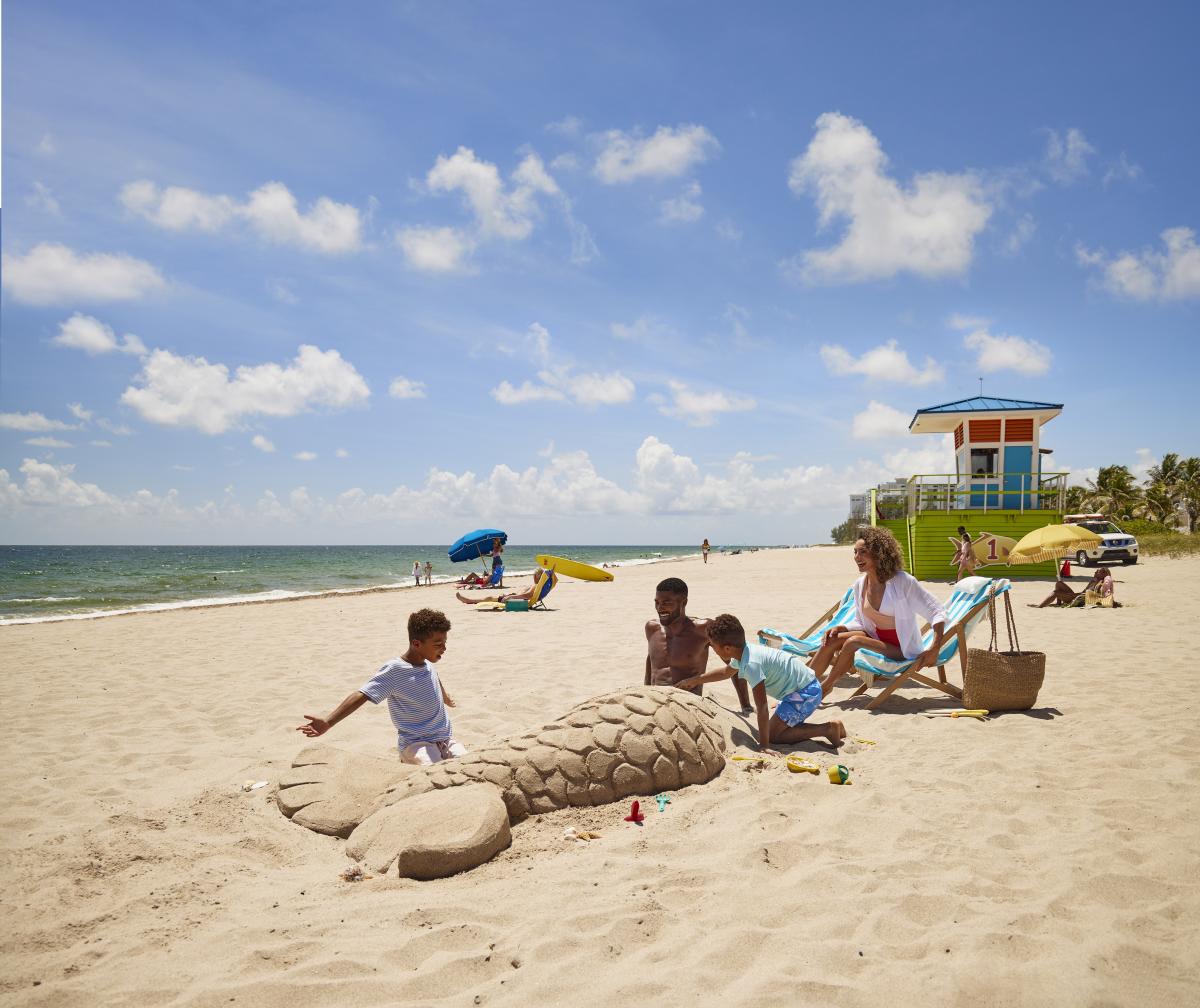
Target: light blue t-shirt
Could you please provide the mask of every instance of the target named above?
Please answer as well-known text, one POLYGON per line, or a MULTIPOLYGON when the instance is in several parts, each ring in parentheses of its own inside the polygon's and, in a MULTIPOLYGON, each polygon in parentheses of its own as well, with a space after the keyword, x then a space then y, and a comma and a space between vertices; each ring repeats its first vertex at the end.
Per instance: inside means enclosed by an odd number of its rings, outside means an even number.
POLYGON ((415 666, 398 657, 381 667, 373 678, 359 690, 376 705, 387 698, 390 716, 397 730, 398 746, 402 749, 413 743, 447 741, 451 736, 450 720, 443 701, 440 683, 434 670, 427 661, 415 666))
POLYGON ((784 651, 756 644, 747 644, 740 659, 731 660, 730 664, 751 688, 760 683, 764 683, 767 694, 776 700, 780 700, 815 681, 816 676, 800 657, 784 651))

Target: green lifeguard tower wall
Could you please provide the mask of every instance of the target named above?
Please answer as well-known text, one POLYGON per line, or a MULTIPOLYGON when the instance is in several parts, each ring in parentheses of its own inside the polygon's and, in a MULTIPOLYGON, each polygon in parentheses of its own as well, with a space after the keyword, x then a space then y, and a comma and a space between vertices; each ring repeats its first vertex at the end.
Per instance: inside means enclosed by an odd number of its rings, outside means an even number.
MULTIPOLYGON (((979 396, 916 411, 909 432, 954 434, 955 473, 915 475, 909 479, 905 490, 872 497, 873 522, 892 531, 902 547, 906 569, 922 580, 944 580, 955 576, 953 541, 961 524, 975 541, 984 533, 1017 541, 1030 531, 1062 521, 1066 474, 1041 472, 1041 427, 1060 413, 1063 405, 979 396)), ((992 565, 979 564, 980 572, 1009 577, 1053 578, 1058 570, 1055 562, 1008 566, 1000 555, 992 565)))

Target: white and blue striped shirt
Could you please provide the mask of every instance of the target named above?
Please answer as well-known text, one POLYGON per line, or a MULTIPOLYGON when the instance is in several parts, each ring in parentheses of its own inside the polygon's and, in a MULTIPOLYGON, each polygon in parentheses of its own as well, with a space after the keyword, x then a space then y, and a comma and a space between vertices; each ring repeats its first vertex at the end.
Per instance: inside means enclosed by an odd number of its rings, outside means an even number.
POLYGON ((414 743, 447 741, 451 736, 450 720, 443 700, 440 682, 432 666, 427 661, 415 666, 398 658, 383 665, 371 680, 359 690, 376 705, 386 698, 390 714, 398 735, 398 746, 402 749, 414 743))

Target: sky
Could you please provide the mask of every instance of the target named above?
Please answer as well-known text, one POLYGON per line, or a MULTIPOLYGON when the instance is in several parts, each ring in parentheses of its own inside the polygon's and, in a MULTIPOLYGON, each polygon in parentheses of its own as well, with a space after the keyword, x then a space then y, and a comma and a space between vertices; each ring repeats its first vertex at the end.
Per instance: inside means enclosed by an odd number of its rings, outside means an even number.
POLYGON ((3 250, 0 346, 0 541, 15 543, 446 543, 477 524, 501 527, 520 543, 820 543, 847 513, 848 495, 890 478, 954 470, 943 436, 907 433, 914 410, 979 393, 1065 404, 1043 434, 1051 465, 1082 481, 1108 463, 1144 470, 1165 453, 1200 454, 1195 395, 1200 314, 1196 8, 1188 4, 1011 4, 423 3, 200 2, 91 4, 8 0, 3 7, 3 250))

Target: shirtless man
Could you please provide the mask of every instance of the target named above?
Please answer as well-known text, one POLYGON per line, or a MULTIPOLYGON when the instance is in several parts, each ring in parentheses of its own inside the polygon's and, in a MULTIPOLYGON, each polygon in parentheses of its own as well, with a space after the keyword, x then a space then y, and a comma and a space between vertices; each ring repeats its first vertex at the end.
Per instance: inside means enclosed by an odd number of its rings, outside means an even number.
MULTIPOLYGON (((644 683, 648 685, 673 686, 682 681, 705 673, 710 645, 707 636, 707 620, 689 618, 685 611, 688 595, 687 585, 680 578, 667 578, 656 587, 655 604, 659 619, 649 621, 645 627, 648 649, 644 683)), ((746 684, 739 678, 733 679, 743 713, 752 710, 746 684)), ((702 695, 703 686, 697 686, 691 692, 702 695)))

